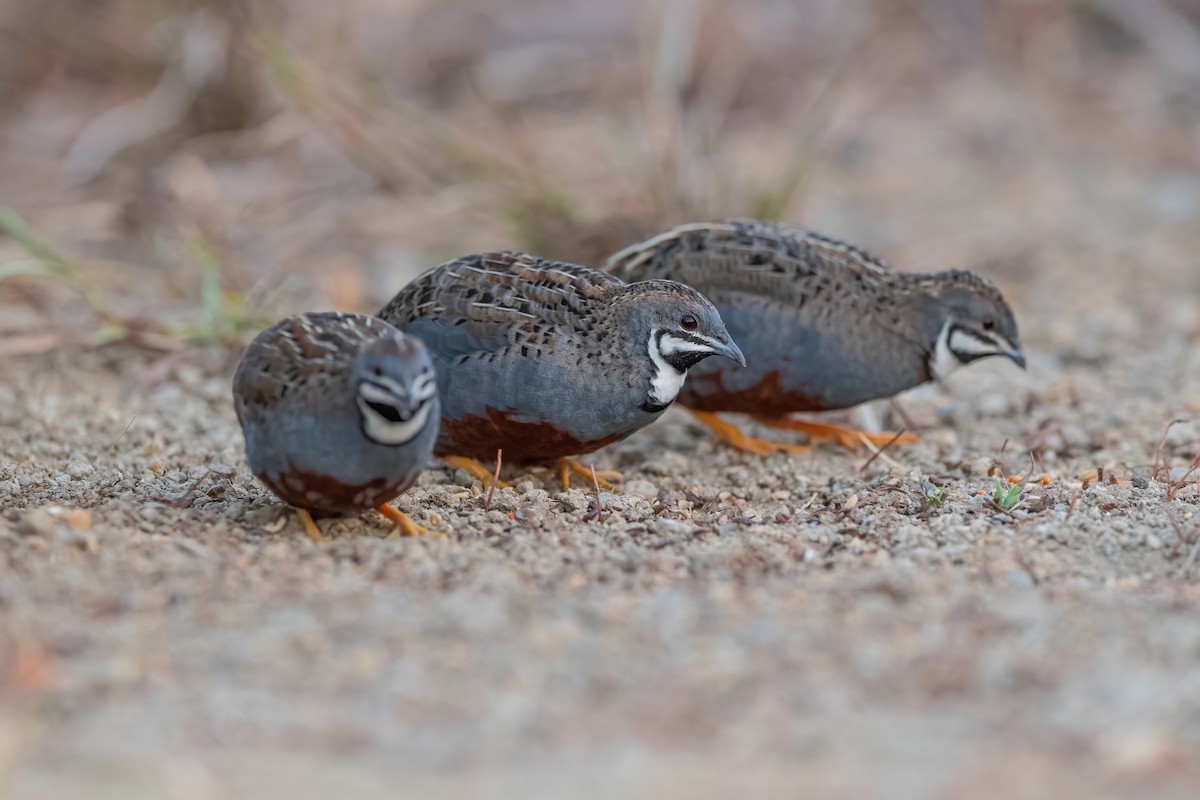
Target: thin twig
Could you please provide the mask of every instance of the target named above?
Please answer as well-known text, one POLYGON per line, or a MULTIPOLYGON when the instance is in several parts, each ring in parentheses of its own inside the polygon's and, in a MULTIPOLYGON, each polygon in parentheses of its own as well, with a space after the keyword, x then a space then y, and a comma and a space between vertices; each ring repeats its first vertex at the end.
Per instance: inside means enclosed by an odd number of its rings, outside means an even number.
POLYGON ((1070 520, 1075 510, 1082 493, 1079 491, 1075 491, 1068 506, 1067 513, 1063 522, 1065 522, 1070 520))
POLYGON ((863 465, 857 470, 860 474, 866 470, 873 462, 883 454, 883 452, 897 442, 906 432, 907 428, 901 428, 891 439, 875 450, 863 465))
POLYGON ((101 467, 105 466, 110 459, 115 449, 126 434, 136 419, 136 413, 129 421, 116 439, 109 447, 100 463, 101 467))
POLYGON ((1157 447, 1154 464, 1152 470, 1152 476, 1157 480, 1161 480, 1160 476, 1163 470, 1169 472, 1169 468, 1164 454, 1170 430, 1175 425, 1187 421, 1184 419, 1173 419, 1165 426, 1163 434, 1157 447))
POLYGON ((498 482, 502 464, 502 449, 498 449, 496 463, 496 467, 489 485, 489 489, 485 503, 485 510, 490 510, 496 487, 498 482))
POLYGON ((593 479, 594 497, 594 508, 589 511, 584 519, 602 521, 603 517, 603 511, 601 503, 600 485, 594 464, 590 464, 590 468, 593 479))

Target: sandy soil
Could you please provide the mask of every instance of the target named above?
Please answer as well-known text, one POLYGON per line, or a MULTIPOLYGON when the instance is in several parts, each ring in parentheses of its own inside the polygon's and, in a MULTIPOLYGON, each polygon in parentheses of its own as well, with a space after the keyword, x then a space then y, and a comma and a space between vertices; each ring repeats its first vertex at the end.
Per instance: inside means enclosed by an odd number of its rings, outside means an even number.
MULTIPOLYGON (((49 284, 0 293, 5 349, 0 364, 0 790, 5 798, 397 797, 633 797, 810 796, 854 798, 1192 798, 1200 794, 1200 486, 1186 468, 1200 449, 1200 112, 1175 95, 1169 69, 1140 50, 1102 76, 1062 77, 1074 62, 963 70, 899 97, 880 97, 868 71, 834 93, 847 116, 792 218, 872 247, 903 267, 969 266, 994 277, 1013 301, 1030 361, 1028 372, 990 360, 899 399, 923 440, 873 457, 823 447, 801 456, 758 459, 717 446, 681 411, 596 457, 596 466, 625 472, 624 493, 600 495, 531 475, 491 500, 466 475, 435 467, 397 505, 444 538, 394 539, 375 514, 321 521, 328 541, 308 541, 295 517, 249 476, 228 395, 236 344, 160 352, 160 342, 101 344, 88 334, 77 291, 49 284), (1028 473, 1037 459, 1019 507, 1000 514, 988 500, 998 475, 1028 473)), ((382 195, 316 137, 309 151, 226 169, 216 157, 174 159, 156 183, 185 218, 197 184, 243 211, 198 202, 230 231, 224 242, 247 259, 292 247, 291 307, 341 305, 337 276, 359 275, 361 308, 370 308, 443 252, 462 197, 382 195), (336 184, 336 205, 265 216, 250 210, 259 192, 327 191, 336 184)), ((5 128, 0 187, 59 246, 96 258, 112 302, 131 314, 186 307, 186 292, 153 266, 112 266, 143 246, 116 224, 125 184, 105 184, 63 205, 55 157, 85 114, 37 105, 5 128)), ((506 244, 494 230, 470 226, 451 237, 459 251, 506 244)))

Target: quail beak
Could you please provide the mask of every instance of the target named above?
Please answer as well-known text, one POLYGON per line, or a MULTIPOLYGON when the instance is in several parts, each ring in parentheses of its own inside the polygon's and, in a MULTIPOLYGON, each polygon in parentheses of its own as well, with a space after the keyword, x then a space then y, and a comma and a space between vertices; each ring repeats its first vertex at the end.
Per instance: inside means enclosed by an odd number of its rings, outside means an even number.
POLYGON ((1006 356, 1010 358, 1011 361, 1024 370, 1026 369, 1026 360, 1023 352, 1019 349, 1015 349, 1005 353, 1006 356))
POLYGON ((740 348, 731 339, 727 342, 713 345, 713 350, 714 354, 722 356, 739 363, 742 367, 746 367, 746 360, 740 348))

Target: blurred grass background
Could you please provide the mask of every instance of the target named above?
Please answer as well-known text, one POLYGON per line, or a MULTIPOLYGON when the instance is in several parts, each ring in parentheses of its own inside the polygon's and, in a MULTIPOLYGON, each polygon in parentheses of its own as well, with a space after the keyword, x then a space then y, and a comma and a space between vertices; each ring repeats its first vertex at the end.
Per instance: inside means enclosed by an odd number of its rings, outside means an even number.
POLYGON ((447 258, 482 249, 512 247, 588 264, 648 234, 684 221, 731 215, 789 219, 859 243, 910 270, 956 266, 984 270, 1051 327, 1064 303, 1107 301, 1119 308, 1083 338, 1129 334, 1160 318, 1157 290, 1200 289, 1200 124, 1200 4, 1190 0, 749 0, 611 0, 350 0, 6 0, 0 14, 0 353, 21 354, 121 339, 168 351, 188 342, 231 341, 285 313, 313 306, 373 310, 414 274, 447 258))

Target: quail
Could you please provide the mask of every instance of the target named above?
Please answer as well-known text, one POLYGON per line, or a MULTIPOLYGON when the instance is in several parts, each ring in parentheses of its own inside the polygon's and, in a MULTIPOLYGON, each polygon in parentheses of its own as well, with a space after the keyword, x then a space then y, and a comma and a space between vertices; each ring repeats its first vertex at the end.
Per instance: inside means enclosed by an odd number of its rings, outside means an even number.
POLYGON ((995 285, 971 272, 955 270, 921 274, 897 272, 861 249, 784 222, 732 221, 683 225, 611 256, 604 269, 625 280, 672 279, 691 285, 710 298, 747 354, 749 368, 735 371, 716 361, 697 366, 678 400, 724 441, 751 453, 806 449, 750 437, 717 416, 717 412, 745 412, 770 427, 807 432, 813 439, 832 439, 852 449, 866 439, 877 444, 896 438, 889 434, 871 436, 842 427, 791 419, 790 413, 844 409, 876 398, 886 398, 923 383, 944 378, 954 367, 997 354, 1026 366, 1012 312, 995 285))
POLYGON ((233 383, 234 406, 244 434, 247 461, 256 478, 282 500, 296 507, 309 535, 322 538, 309 511, 350 512, 374 508, 411 535, 423 530, 388 502, 412 486, 431 458, 440 418, 437 381, 430 355, 420 341, 369 315, 320 312, 288 317, 260 334, 248 347, 236 371, 233 383))
POLYGON ((492 476, 477 462, 501 451, 506 465, 556 466, 565 487, 571 471, 591 476, 571 458, 624 438, 658 418, 677 397, 689 370, 713 354, 744 366, 744 359, 712 304, 694 289, 666 279, 627 284, 602 271, 508 251, 471 255, 439 265, 414 280, 380 311, 381 318, 423 341, 434 358, 443 415, 434 454, 484 480, 492 476))

